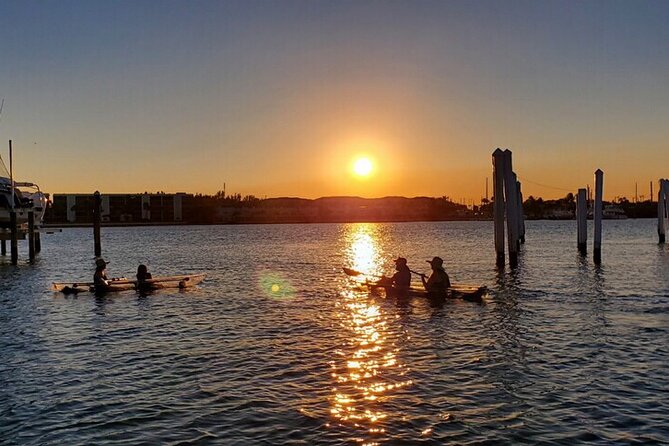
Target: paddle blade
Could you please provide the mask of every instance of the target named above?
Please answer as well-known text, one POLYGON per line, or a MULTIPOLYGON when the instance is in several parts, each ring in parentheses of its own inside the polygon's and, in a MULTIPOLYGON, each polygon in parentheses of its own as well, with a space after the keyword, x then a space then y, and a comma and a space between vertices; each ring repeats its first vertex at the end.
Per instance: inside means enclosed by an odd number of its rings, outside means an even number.
POLYGON ((353 277, 363 275, 363 273, 349 268, 344 267, 343 270, 346 275, 353 276, 353 277))

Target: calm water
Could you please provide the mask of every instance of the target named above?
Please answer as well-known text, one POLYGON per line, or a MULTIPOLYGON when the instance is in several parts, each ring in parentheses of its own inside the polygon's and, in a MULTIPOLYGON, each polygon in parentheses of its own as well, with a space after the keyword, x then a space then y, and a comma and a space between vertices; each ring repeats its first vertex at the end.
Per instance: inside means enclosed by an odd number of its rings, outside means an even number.
POLYGON ((154 275, 206 271, 208 279, 194 291, 165 290, 143 298, 131 292, 96 299, 90 296, 64 297, 48 290, 50 282, 92 277, 92 229, 72 229, 43 237, 43 251, 36 265, 9 266, 9 258, 0 259, 0 444, 104 444, 344 445, 580 443, 669 443, 669 353, 669 247, 657 245, 653 220, 605 221, 601 268, 575 253, 575 222, 527 222, 527 239, 516 271, 495 269, 491 222, 461 222, 382 224, 103 228, 103 250, 112 276, 132 276, 138 263, 146 263, 154 275), (440 254, 453 281, 488 285, 490 292, 484 305, 452 300, 439 309, 417 299, 405 304, 368 295, 340 271, 343 265, 373 273, 392 272, 392 259, 400 254, 408 258, 410 268, 428 272, 427 259, 440 254))

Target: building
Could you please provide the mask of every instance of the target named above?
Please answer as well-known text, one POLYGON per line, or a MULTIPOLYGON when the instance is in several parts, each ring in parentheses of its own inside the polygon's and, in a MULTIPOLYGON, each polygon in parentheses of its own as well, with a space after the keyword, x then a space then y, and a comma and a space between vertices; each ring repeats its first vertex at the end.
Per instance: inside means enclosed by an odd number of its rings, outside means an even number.
MULTIPOLYGON (((143 194, 101 194, 101 219, 103 223, 131 224, 142 223, 183 223, 183 208, 184 198, 191 196, 185 193, 167 194, 162 193, 154 194, 145 193, 143 194)), ((47 217, 47 222, 53 224, 91 224, 92 220, 94 200, 93 194, 54 194, 52 204, 47 217)))

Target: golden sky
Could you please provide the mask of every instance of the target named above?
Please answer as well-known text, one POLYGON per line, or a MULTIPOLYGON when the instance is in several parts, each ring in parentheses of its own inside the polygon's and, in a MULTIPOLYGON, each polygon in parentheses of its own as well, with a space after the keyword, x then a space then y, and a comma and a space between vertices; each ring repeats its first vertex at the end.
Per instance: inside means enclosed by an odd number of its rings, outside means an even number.
MULTIPOLYGON (((630 2, 430 2, 199 2, 196 7, 181 2, 72 2, 62 5, 25 2, 5 4, 0 36, 4 48, 0 70, 0 96, 6 100, 0 119, 0 139, 14 141, 15 174, 19 180, 36 182, 47 192, 139 192, 150 191, 215 193, 226 185, 226 192, 263 197, 294 196, 309 198, 335 195, 380 196, 448 196, 456 201, 477 202, 485 195, 485 180, 492 177, 491 153, 498 147, 511 149, 525 196, 560 197, 592 183, 596 168, 605 171, 605 199, 621 196, 647 195, 650 182, 668 175, 669 76, 669 4, 643 1, 643 9, 630 2), (352 175, 351 162, 365 154, 375 164, 372 174, 364 178, 352 175)), ((6 144, 0 153, 7 163, 6 144)))

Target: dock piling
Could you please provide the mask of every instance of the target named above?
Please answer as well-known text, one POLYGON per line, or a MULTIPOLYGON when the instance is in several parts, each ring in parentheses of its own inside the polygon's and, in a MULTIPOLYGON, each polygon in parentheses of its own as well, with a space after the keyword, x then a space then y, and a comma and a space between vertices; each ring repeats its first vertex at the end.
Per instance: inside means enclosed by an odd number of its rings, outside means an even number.
POLYGON ((504 267, 505 223, 506 218, 506 233, 510 267, 515 268, 518 264, 518 257, 521 243, 525 242, 525 229, 522 202, 521 185, 513 171, 512 162, 512 152, 508 149, 502 150, 498 147, 493 153, 494 200, 493 204, 494 218, 494 228, 496 259, 497 267, 504 267))
POLYGON ((584 188, 579 188, 577 195, 577 205, 576 209, 577 223, 577 243, 578 251, 584 256, 587 252, 587 190, 584 188))
POLYGON ((41 239, 39 230, 38 230, 34 232, 35 247, 35 251, 36 253, 40 253, 41 251, 41 239))
POLYGON ((2 239, 1 241, 0 239, 0 255, 5 256, 7 252, 6 240, 2 239))
POLYGON ((603 172, 600 168, 595 171, 595 199, 593 215, 594 231, 594 246, 593 259, 596 264, 601 263, 601 241, 602 235, 603 199, 603 172))
POLYGON ((525 224, 523 206, 523 198, 521 184, 518 180, 517 182, 518 200, 518 208, 519 212, 518 216, 519 228, 519 240, 521 244, 525 244, 525 224))
POLYGON ((29 257, 29 261, 32 263, 35 259, 35 232, 34 215, 34 211, 28 211, 28 233, 29 257))
POLYGON ((519 241, 518 232, 519 227, 518 214, 518 203, 517 182, 512 167, 512 152, 507 148, 504 152, 504 185, 506 204, 507 232, 508 238, 509 262, 511 267, 517 266, 518 262, 519 241))
POLYGON ((494 223, 494 235, 496 255, 496 265, 503 267, 505 252, 504 246, 505 242, 504 237, 504 215, 505 211, 504 188, 504 162, 505 158, 504 153, 501 149, 497 148, 493 153, 493 177, 494 195, 493 199, 494 223))
POLYGON ((661 244, 665 243, 665 238, 667 223, 667 198, 666 194, 667 190, 667 179, 659 179, 658 196, 658 202, 657 206, 658 216, 658 229, 659 243, 661 244))
POLYGON ((93 196, 94 200, 93 213, 93 221, 94 243, 94 251, 95 257, 101 257, 101 237, 100 233, 101 219, 101 197, 99 191, 95 191, 93 196))
POLYGON ((11 257, 11 265, 18 265, 18 236, 17 217, 16 213, 13 209, 10 213, 10 223, 11 237, 10 241, 11 257))

